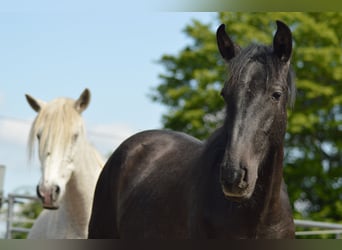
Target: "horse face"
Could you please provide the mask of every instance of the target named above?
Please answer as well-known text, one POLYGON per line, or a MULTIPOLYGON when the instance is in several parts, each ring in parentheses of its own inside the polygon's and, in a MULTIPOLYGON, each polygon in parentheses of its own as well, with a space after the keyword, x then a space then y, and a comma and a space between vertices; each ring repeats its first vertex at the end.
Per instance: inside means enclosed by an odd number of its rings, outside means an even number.
POLYGON ((239 50, 233 44, 222 28, 217 31, 218 43, 222 56, 230 61, 231 77, 221 92, 227 104, 227 121, 224 125, 228 127, 227 143, 223 159, 220 166, 220 180, 223 192, 226 196, 238 201, 248 199, 252 196, 266 156, 272 148, 282 146, 286 125, 286 104, 289 98, 292 83, 289 70, 289 60, 291 52, 291 34, 286 25, 278 22, 278 29, 274 39, 273 47, 257 46, 251 46, 243 50, 239 50))
POLYGON ((66 191, 68 183, 76 168, 74 163, 76 157, 81 157, 76 153, 85 143, 84 139, 85 135, 82 118, 80 114, 87 105, 80 101, 84 96, 89 94, 87 89, 76 102, 70 99, 57 99, 47 104, 37 100, 29 96, 26 96, 31 107, 38 113, 30 133, 30 141, 32 142, 36 136, 38 140, 39 156, 41 165, 42 175, 41 181, 37 187, 37 194, 42 200, 44 208, 51 209, 57 209, 66 191), (82 103, 83 107, 79 107, 82 103))
POLYGON ((37 195, 42 199, 44 208, 53 209, 57 209, 59 205, 60 201, 63 197, 68 183, 76 167, 74 164, 74 159, 76 156, 75 149, 80 146, 78 142, 78 134, 76 131, 70 139, 66 142, 62 143, 66 146, 57 148, 46 149, 40 150, 44 147, 43 142, 39 141, 39 157, 41 164, 42 177, 40 182, 37 188, 37 195))

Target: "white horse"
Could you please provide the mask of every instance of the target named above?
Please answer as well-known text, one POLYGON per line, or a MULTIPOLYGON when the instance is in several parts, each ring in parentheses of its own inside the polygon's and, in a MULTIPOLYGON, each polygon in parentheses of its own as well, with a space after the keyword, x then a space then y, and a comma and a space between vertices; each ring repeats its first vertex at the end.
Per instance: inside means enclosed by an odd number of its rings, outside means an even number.
POLYGON ((83 119, 82 120, 81 114, 88 106, 90 99, 90 91, 86 88, 77 100, 66 98, 59 98, 47 103, 27 95, 26 98, 30 105, 38 114, 33 123, 30 133, 28 147, 31 158, 33 154, 35 139, 38 139, 39 158, 41 165, 42 177, 37 189, 37 194, 41 198, 44 209, 38 217, 29 233, 28 238, 39 239, 78 238, 87 238, 87 230, 95 187, 100 172, 104 164, 103 157, 87 142, 83 119))

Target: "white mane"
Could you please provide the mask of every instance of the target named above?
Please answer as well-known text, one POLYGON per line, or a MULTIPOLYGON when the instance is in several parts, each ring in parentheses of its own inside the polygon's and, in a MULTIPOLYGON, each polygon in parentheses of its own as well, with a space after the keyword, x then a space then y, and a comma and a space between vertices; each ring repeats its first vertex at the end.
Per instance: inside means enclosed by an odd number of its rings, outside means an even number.
POLYGON ((33 156, 35 147, 35 142, 39 133, 40 135, 40 151, 48 151, 53 149, 53 147, 66 147, 70 143, 69 141, 73 134, 72 128, 73 128, 72 124, 80 124, 81 128, 79 132, 84 135, 85 131, 82 120, 81 115, 76 111, 74 107, 75 101, 71 99, 65 98, 59 98, 54 100, 47 104, 44 108, 40 110, 32 125, 29 136, 28 145, 29 154, 30 160, 33 156))

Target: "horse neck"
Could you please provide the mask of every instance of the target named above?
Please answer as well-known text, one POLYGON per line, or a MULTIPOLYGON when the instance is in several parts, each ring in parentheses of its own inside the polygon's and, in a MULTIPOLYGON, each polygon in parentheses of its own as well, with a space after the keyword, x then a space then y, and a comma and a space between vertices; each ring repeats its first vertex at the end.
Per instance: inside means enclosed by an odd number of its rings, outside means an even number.
POLYGON ((78 152, 75 157, 74 161, 75 165, 75 169, 67 185, 67 189, 65 195, 65 201, 63 204, 67 213, 68 213, 70 218, 74 218, 75 223, 76 221, 81 228, 86 228, 87 226, 90 215, 93 196, 97 179, 101 169, 104 164, 102 157, 99 154, 93 147, 86 142, 82 142, 83 149, 78 152))
POLYGON ((263 196, 263 203, 265 207, 270 207, 279 203, 281 195, 280 196, 283 179, 283 156, 284 158, 283 148, 282 144, 276 147, 271 147, 266 157, 260 172, 261 172, 257 182, 257 187, 263 187, 257 190, 255 195, 259 195, 263 196))
POLYGON ((285 189, 286 188, 283 179, 283 160, 284 154, 282 145, 275 150, 271 150, 264 166, 265 171, 261 174, 259 179, 263 186, 263 190, 257 190, 260 192, 255 194, 262 196, 257 205, 259 215, 259 219, 257 223, 256 234, 256 238, 293 238, 294 234, 295 228, 292 216, 292 210, 285 189))
MULTIPOLYGON (((282 200, 285 198, 282 193, 283 177, 283 142, 270 148, 262 164, 254 193, 250 199, 241 203, 232 202, 228 199, 224 197, 219 179, 220 173, 220 164, 224 156, 227 137, 228 133, 221 127, 208 140, 198 164, 202 167, 196 189, 197 193, 204 194, 198 209, 200 216, 207 218, 206 221, 214 221, 214 224, 220 221, 245 224, 249 226, 248 231, 249 237, 265 238, 271 236, 277 237, 274 233, 275 227, 285 228, 282 230, 287 230, 289 224, 293 222, 291 215, 291 207, 287 200, 282 200)), ((237 232, 229 232, 233 234, 237 232)))

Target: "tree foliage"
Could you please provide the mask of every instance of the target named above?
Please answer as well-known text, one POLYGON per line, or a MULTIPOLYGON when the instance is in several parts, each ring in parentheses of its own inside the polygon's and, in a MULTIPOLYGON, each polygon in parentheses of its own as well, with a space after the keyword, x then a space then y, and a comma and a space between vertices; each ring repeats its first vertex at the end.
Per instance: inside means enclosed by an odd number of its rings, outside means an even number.
POLYGON ((288 128, 286 136, 285 161, 284 174, 288 187, 290 198, 294 207, 295 218, 308 218, 318 220, 342 221, 342 85, 342 13, 217 13, 217 19, 212 23, 204 24, 197 20, 193 20, 184 30, 185 34, 191 38, 191 43, 186 45, 177 55, 164 54, 159 62, 165 69, 160 76, 160 84, 151 94, 151 99, 168 107, 168 111, 163 116, 162 120, 164 127, 185 132, 202 139, 206 138, 216 128, 222 124, 224 103, 219 94, 224 82, 227 77, 224 63, 217 50, 215 35, 216 29, 220 23, 225 23, 227 32, 237 44, 243 47, 253 42, 272 44, 272 38, 276 28, 275 20, 281 20, 288 24, 293 33, 294 43, 294 49, 292 57, 292 65, 296 74, 297 96, 295 106, 289 110, 288 128))

